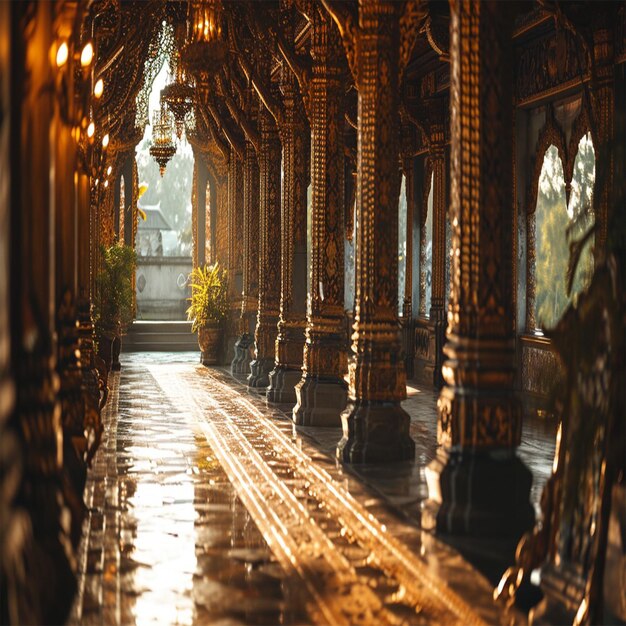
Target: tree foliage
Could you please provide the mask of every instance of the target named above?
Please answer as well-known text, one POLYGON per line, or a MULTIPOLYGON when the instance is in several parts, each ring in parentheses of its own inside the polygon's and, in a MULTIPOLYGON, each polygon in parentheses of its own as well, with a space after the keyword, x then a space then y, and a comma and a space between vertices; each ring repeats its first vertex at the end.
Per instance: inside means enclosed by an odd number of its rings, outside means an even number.
POLYGON ((545 153, 539 182, 536 211, 536 260, 535 273, 536 279, 535 316, 538 327, 553 328, 572 299, 588 285, 593 271, 592 237, 585 246, 574 277, 571 295, 567 294, 567 273, 571 242, 578 240, 593 226, 594 220, 592 200, 593 186, 595 178, 595 156, 591 138, 589 133, 581 139, 574 166, 569 205, 566 205, 565 183, 562 163, 556 147, 552 145, 545 153))
POLYGON ((149 153, 151 139, 147 133, 143 140, 139 143, 136 156, 139 181, 147 183, 148 187, 142 198, 142 206, 160 205, 161 212, 173 230, 177 232, 178 238, 178 255, 185 256, 191 254, 191 240, 186 234, 191 232, 191 198, 194 160, 192 151, 185 141, 179 145, 176 153, 170 161, 162 178, 159 172, 159 166, 149 153))

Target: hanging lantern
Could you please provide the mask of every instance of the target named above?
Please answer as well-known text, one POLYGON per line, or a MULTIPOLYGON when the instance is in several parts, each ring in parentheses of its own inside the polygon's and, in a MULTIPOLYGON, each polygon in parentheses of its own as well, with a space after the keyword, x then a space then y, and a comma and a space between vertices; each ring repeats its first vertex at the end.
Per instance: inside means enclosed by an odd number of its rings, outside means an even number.
POLYGON ((192 108, 194 91, 192 87, 186 79, 184 71, 179 61, 177 68, 176 80, 165 86, 161 92, 161 106, 165 105, 172 114, 174 119, 176 134, 180 141, 185 124, 185 118, 192 108))
POLYGON ((176 152, 176 146, 172 140, 173 129, 171 116, 166 108, 162 106, 159 110, 153 112, 153 121, 152 144, 149 151, 158 164, 160 169, 160 176, 164 175, 167 164, 176 152))
POLYGON ((193 75, 199 88, 206 88, 210 78, 214 74, 222 67, 226 58, 227 47, 222 35, 222 17, 223 9, 221 0, 190 0, 188 22, 188 32, 187 43, 181 51, 181 61, 187 71, 193 75))

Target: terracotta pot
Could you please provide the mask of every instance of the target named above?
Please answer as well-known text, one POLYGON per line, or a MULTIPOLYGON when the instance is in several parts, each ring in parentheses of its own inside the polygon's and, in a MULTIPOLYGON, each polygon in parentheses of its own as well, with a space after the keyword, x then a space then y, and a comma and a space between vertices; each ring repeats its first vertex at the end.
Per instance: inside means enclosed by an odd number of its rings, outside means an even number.
POLYGON ((222 335, 221 325, 218 323, 210 323, 198 330, 198 342, 201 352, 201 361, 203 365, 214 365, 218 363, 220 351, 222 335))

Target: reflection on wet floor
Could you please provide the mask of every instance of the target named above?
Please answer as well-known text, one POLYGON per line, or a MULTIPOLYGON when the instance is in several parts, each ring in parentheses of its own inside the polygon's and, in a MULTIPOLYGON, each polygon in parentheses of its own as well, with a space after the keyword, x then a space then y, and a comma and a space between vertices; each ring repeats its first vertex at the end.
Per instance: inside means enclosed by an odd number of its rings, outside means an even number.
POLYGON ((126 362, 122 376, 117 421, 114 409, 116 393, 107 410, 107 434, 90 475, 86 496, 90 511, 81 567, 80 593, 70 622, 85 624, 239 624, 289 624, 310 622, 304 610, 297 581, 288 581, 238 497, 203 435, 189 416, 175 407, 161 391, 145 368, 126 362))
MULTIPOLYGON (((106 411, 107 433, 89 477, 86 499, 90 512, 82 551, 80 590, 71 622, 119 624, 288 624, 292 623, 435 624, 504 623, 508 618, 491 602, 491 585, 453 550, 419 529, 419 505, 426 495, 422 472, 435 451, 434 393, 415 389, 405 404, 412 416, 412 433, 417 445, 417 463, 350 470, 338 464, 333 457, 339 429, 295 429, 282 411, 268 408, 261 397, 251 394, 222 371, 199 367, 196 354, 125 354, 121 379, 115 374, 115 387, 106 411)), ((522 451, 542 472, 551 465, 550 433, 530 423, 532 430, 522 451)))

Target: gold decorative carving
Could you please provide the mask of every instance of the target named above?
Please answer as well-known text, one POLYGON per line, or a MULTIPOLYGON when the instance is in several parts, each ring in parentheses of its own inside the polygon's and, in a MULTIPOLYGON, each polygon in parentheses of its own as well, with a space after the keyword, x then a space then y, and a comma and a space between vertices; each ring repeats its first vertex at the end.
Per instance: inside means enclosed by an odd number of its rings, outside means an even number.
POLYGON ((623 4, 618 10, 616 23, 615 44, 615 63, 623 63, 626 59, 626 8, 623 4))
POLYGON ((553 93, 557 90, 563 89, 587 79, 589 70, 586 65, 581 66, 582 55, 578 54, 576 39, 568 29, 561 29, 556 32, 552 31, 532 43, 518 48, 516 59, 516 80, 515 91, 517 100, 519 104, 529 103, 541 96, 553 93))
POLYGON ((543 490, 541 524, 521 539, 516 552, 516 565, 505 572, 497 589, 497 597, 512 606, 521 583, 527 581, 532 571, 541 568, 543 599, 533 610, 533 621, 564 621, 575 624, 603 623, 605 604, 603 586, 616 584, 616 580, 607 580, 605 567, 610 519, 613 513, 612 489, 623 469, 624 447, 623 421, 616 418, 624 414, 624 325, 625 307, 623 284, 615 257, 610 256, 606 264, 597 267, 588 290, 581 294, 577 308, 569 307, 553 332, 553 342, 563 364, 563 384, 558 389, 556 406, 560 422, 552 474, 543 490))
POLYGON ((310 130, 304 111, 295 78, 291 72, 285 68, 281 75, 281 85, 283 109, 281 136, 283 148, 283 170, 281 224, 281 285, 280 314, 276 344, 276 368, 300 370, 302 366, 305 323, 305 307, 304 296, 298 302, 294 301, 294 281, 301 283, 307 279, 305 268, 301 267, 299 275, 295 274, 294 255, 297 251, 301 256, 306 250, 306 228, 307 188, 310 169, 309 157, 310 145, 310 130))
POLYGON ((258 248, 259 244, 258 229, 259 213, 258 209, 259 179, 259 171, 254 147, 250 142, 246 142, 243 172, 243 186, 244 190, 243 207, 244 250, 243 283, 239 332, 244 335, 251 331, 251 320, 256 311, 258 299, 258 248))
POLYGON ((415 356, 427 359, 430 357, 430 352, 429 348, 430 344, 430 332, 427 326, 417 326, 415 329, 415 356))
MULTIPOLYGON (((260 184, 259 191, 259 204, 260 208, 259 223, 259 292, 257 324, 255 331, 255 361, 260 362, 274 362, 275 345, 279 313, 281 276, 280 265, 280 178, 281 146, 275 122, 263 104, 259 102, 259 122, 261 137, 258 155, 260 184)), ((264 365, 267 370, 261 380, 265 379, 270 370, 264 365)))
MULTIPOLYGON (((343 324, 344 316, 344 151, 343 141, 345 76, 342 66, 341 41, 336 25, 326 16, 316 12, 313 28, 312 41, 312 53, 314 61, 310 86, 311 126, 311 180, 313 193, 312 206, 312 249, 309 305, 303 363, 303 384, 307 377, 323 377, 341 381, 347 369, 347 359, 343 324)), ((297 404, 294 413, 300 408, 297 404)))

